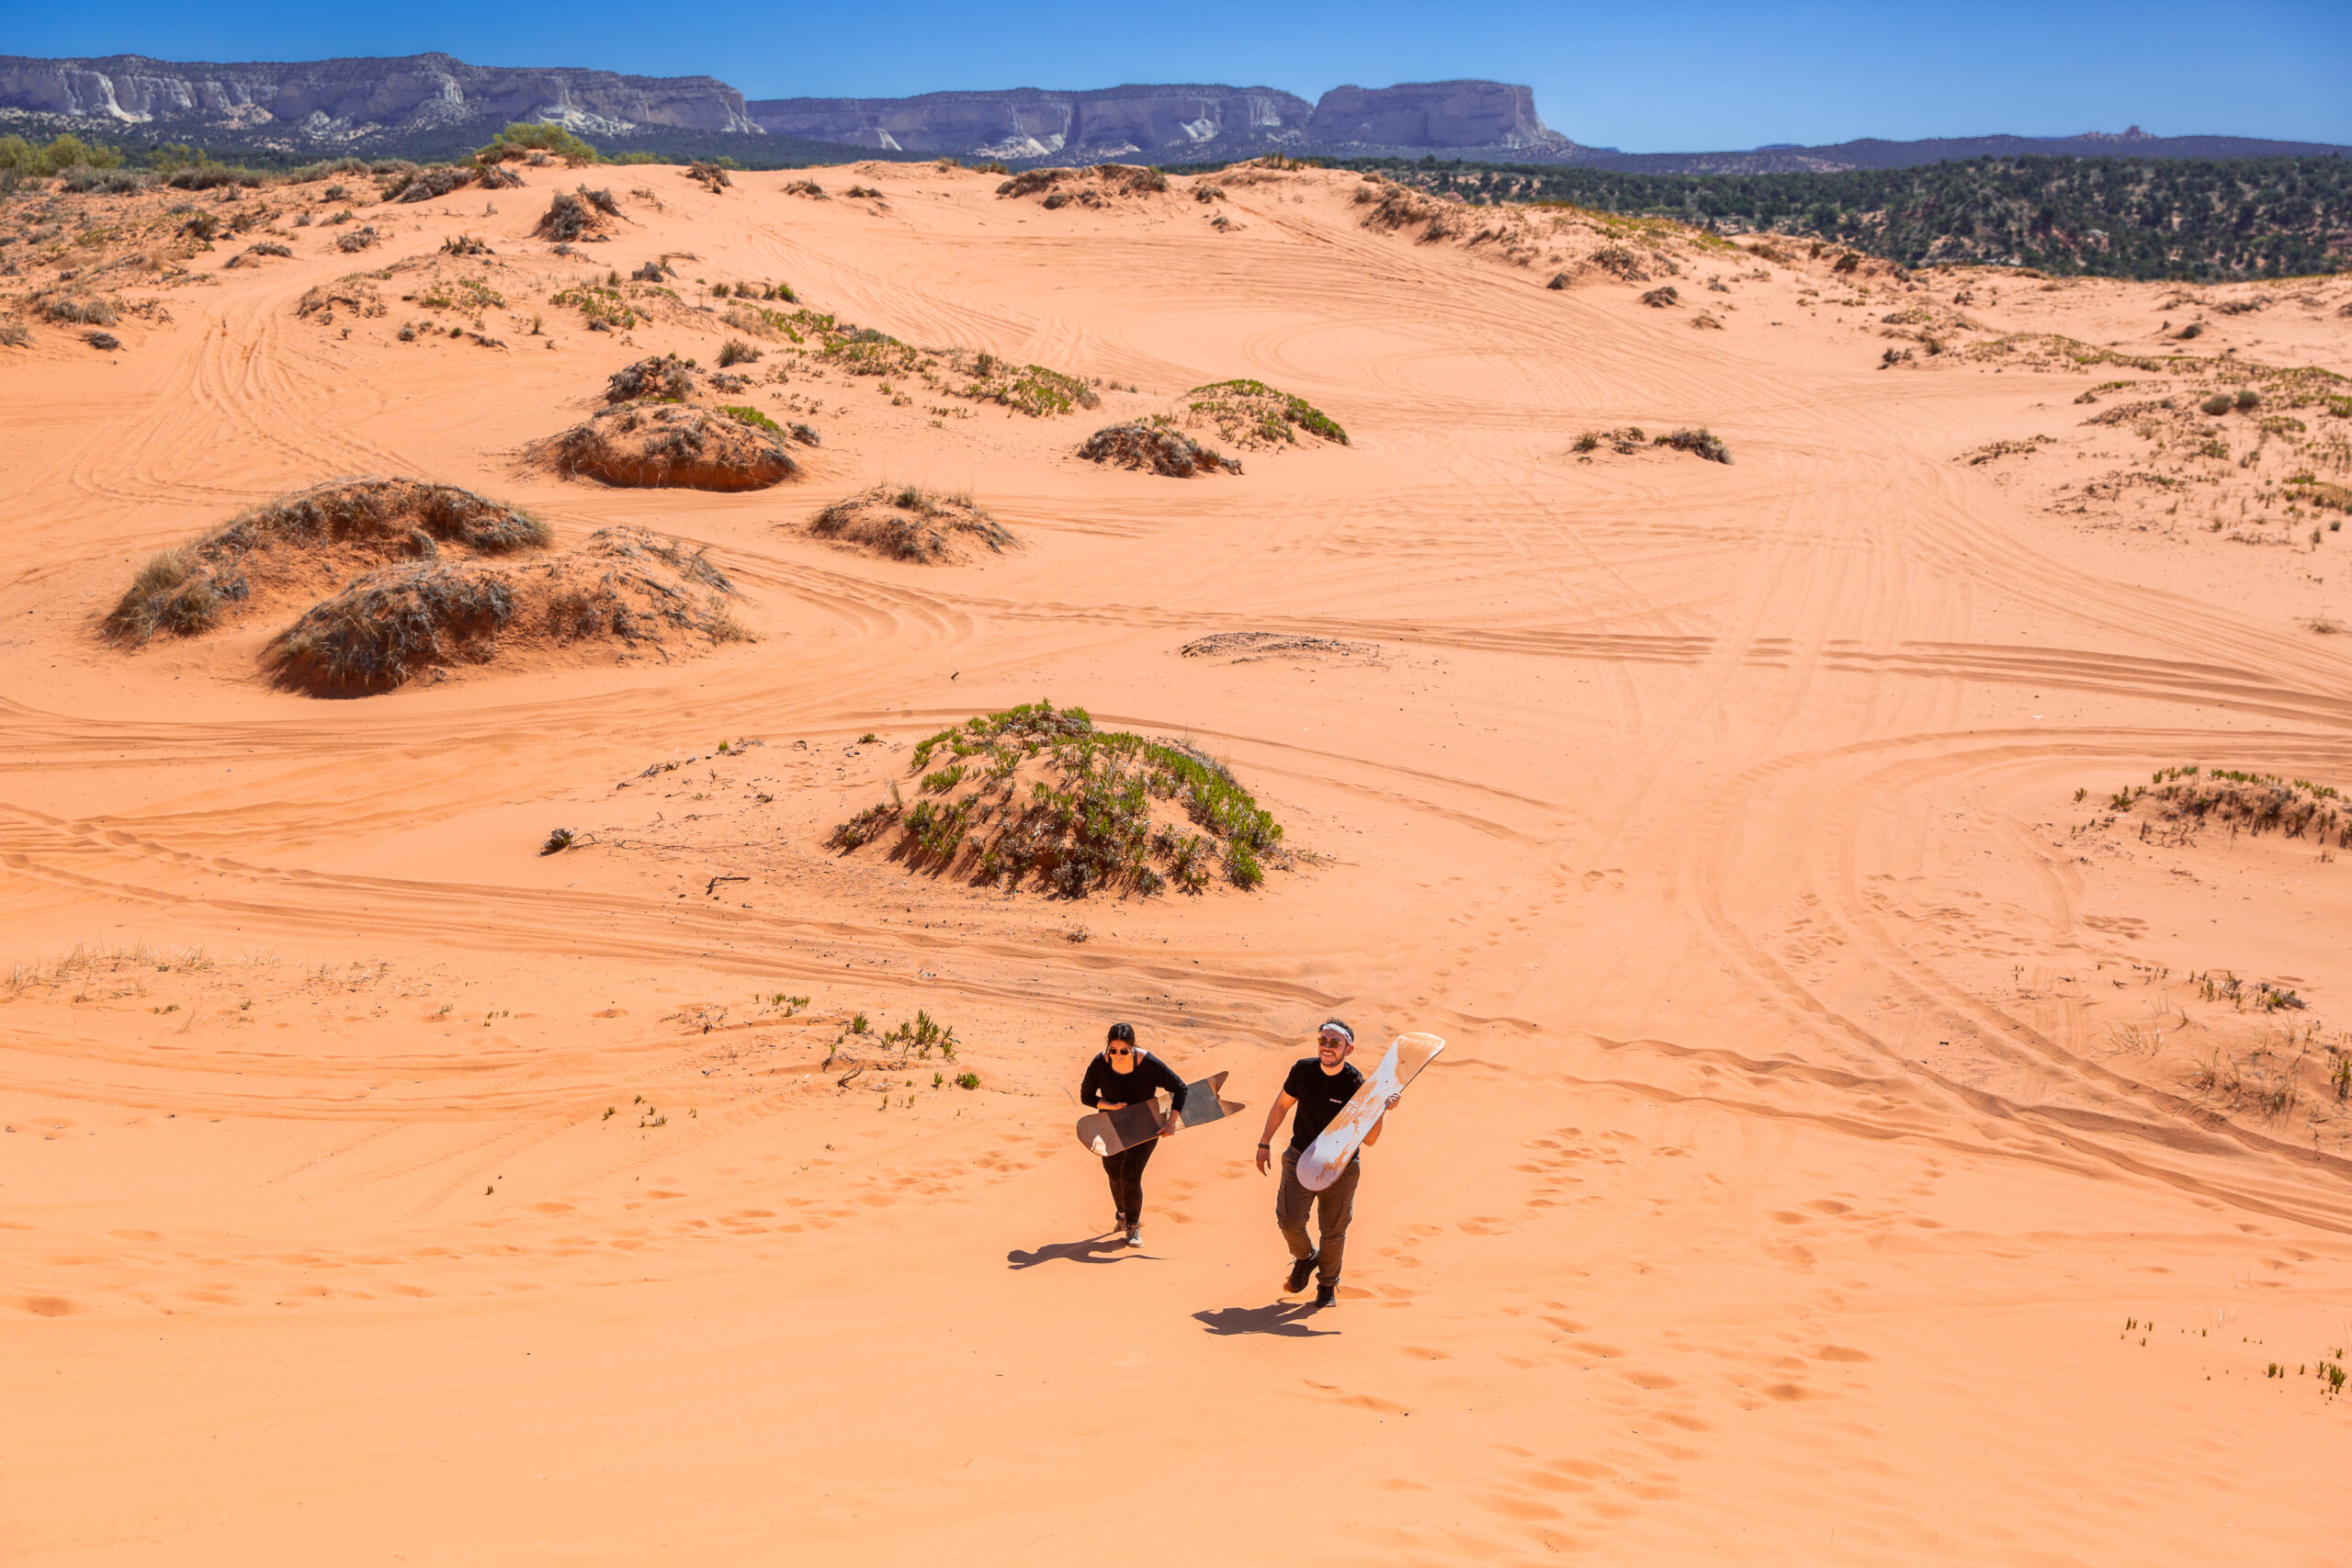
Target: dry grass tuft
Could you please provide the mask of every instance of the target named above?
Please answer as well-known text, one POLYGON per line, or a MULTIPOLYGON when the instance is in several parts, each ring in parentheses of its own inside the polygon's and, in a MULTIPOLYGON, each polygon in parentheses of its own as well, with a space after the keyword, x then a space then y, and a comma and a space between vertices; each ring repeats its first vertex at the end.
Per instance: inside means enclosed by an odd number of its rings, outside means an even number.
POLYGON ((1241 464, 1159 422, 1136 421, 1106 427, 1092 434, 1078 451, 1080 457, 1099 463, 1111 462, 1130 469, 1148 470, 1169 477, 1182 478, 1222 470, 1238 475, 1241 464))
POLYGON ((217 627, 230 606, 246 600, 256 586, 277 587, 355 565, 376 564, 400 557, 434 558, 445 544, 484 557, 545 548, 552 536, 537 517, 459 488, 403 479, 368 478, 321 484, 249 510, 188 544, 158 553, 146 562, 104 623, 105 634, 119 641, 141 645, 161 633, 192 637, 217 627))
POLYGON ((2106 805, 2113 815, 2142 818, 2141 838, 2154 841, 2190 844, 2210 826, 2224 826, 2233 837, 2240 830, 2255 835, 2276 831, 2289 838, 2310 838, 2336 848, 2352 849, 2352 814, 2336 787, 2301 779, 2188 764, 2156 771, 2150 784, 2118 790, 2106 805))
POLYGON ((832 503, 816 514, 807 528, 811 536, 857 547, 897 559, 937 563, 956 558, 964 543, 978 542, 995 553, 1018 544, 1015 536, 967 493, 943 495, 915 486, 884 484, 832 503))
POLYGON ((629 525, 597 530, 580 549, 516 566, 495 567, 478 561, 398 566, 366 574, 312 607, 271 642, 265 656, 279 685, 318 695, 363 695, 392 690, 436 666, 490 661, 506 640, 562 646, 594 638, 662 646, 674 631, 699 636, 713 645, 752 639, 730 611, 733 583, 702 551, 629 525))

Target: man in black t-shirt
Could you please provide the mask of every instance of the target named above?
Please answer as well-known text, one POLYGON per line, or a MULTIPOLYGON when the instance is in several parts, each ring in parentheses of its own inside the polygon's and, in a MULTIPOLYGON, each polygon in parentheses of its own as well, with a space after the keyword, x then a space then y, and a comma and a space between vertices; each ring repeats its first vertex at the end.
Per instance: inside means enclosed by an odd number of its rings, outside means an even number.
MULTIPOLYGON (((1353 1043, 1352 1032, 1346 1023, 1331 1019, 1318 1032, 1317 1055, 1294 1064, 1270 1112, 1255 1158, 1260 1174, 1269 1173, 1272 1141, 1284 1115, 1295 1108, 1292 1137, 1282 1156, 1282 1175, 1277 1192, 1276 1221, 1293 1258, 1283 1293, 1303 1291, 1311 1274, 1317 1278, 1317 1307, 1334 1305, 1361 1165, 1356 1156, 1330 1186, 1317 1194, 1302 1186, 1295 1170, 1298 1158, 1328 1127, 1364 1082, 1363 1072, 1346 1063, 1353 1043), (1310 1205, 1317 1211, 1319 1244, 1310 1244, 1306 1227, 1310 1205)), ((1377 1142, 1385 1122, 1385 1111, 1363 1139, 1364 1147, 1377 1142)))

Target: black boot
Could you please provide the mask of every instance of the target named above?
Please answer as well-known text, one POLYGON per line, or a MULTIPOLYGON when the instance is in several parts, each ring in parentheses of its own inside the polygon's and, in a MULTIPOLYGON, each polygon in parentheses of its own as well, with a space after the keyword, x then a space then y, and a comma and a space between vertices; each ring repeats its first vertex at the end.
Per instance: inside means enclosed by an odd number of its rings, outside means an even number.
POLYGON ((1318 1309, 1336 1305, 1337 1280, 1322 1282, 1318 1285, 1314 1304, 1318 1309))
POLYGON ((1295 1260, 1289 1272, 1283 1291, 1283 1294, 1295 1294, 1304 1290, 1312 1275, 1317 1261, 1317 1255, 1311 1255, 1305 1258, 1295 1260))

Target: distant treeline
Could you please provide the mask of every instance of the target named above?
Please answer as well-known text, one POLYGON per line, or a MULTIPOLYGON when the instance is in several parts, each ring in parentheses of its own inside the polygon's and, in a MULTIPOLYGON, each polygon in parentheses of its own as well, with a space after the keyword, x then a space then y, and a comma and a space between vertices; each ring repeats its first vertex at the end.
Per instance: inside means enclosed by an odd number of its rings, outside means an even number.
POLYGON ((1477 202, 1558 201, 1614 212, 1668 217, 1724 232, 1769 231, 1833 241, 1909 266, 1939 262, 2026 265, 2050 272, 2140 278, 2219 279, 2330 273, 2352 265, 2352 158, 2313 157, 2228 161, 2027 156, 1977 159, 1894 169, 1729 175, 1644 175, 1547 165, 1364 159, 1347 164, 1477 202))

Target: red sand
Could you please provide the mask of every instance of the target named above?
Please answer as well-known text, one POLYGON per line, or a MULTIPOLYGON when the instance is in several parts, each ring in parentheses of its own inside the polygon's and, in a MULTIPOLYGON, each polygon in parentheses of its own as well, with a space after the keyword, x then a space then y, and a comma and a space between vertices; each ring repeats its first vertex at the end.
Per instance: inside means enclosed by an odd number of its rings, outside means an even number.
MULTIPOLYGON (((367 211, 389 243, 355 259, 301 229, 294 257, 177 291, 111 355, 51 333, 0 357, 0 941, 21 968, 0 999, 0 1531, 10 1562, 1296 1562, 2337 1563, 2346 1410, 2312 1374, 2352 1349, 2350 1116, 2325 1077, 2344 1046, 2352 852, 2218 833, 2170 849, 2095 822, 2112 791, 2184 761, 2352 784, 2352 643, 2305 624, 2352 608, 2345 534, 2279 548, 2048 508, 2123 449, 2072 400, 2120 372, 1940 360, 1880 372, 1886 276, 1862 309, 1826 268, 1682 249, 1678 310, 1464 244, 1366 231, 1340 174, 1227 182, 1228 231, 1187 196, 1048 212, 967 173, 865 164, 888 201, 808 200, 756 174, 715 195, 659 168, 615 241, 566 263, 527 234, 560 170, 519 191, 367 211), (254 663, 275 622, 125 653, 96 628, 140 558, 262 498, 352 471, 436 479, 540 509, 565 547, 614 522, 684 536, 737 579, 752 642, 624 662, 602 645, 342 703, 273 691, 254 663), (821 847, 939 726, 1040 695, 1219 753, 1311 855, 1254 892, 1071 903, 983 893, 821 847), (801 371, 753 400, 824 430, 803 479, 752 494, 616 491, 552 479, 522 449, 584 416, 612 369, 662 348, 716 360, 696 281, 746 278, 891 333, 1138 387, 1058 419, 801 371), (1333 1010, 1376 1045, 1414 1028, 1450 1041, 1368 1158, 1340 1307, 1298 1312, 1248 1145, 1283 1070, 1333 1010), (1091 1249, 1108 1206, 1063 1091, 1117 1018, 1191 1076, 1227 1067, 1249 1114, 1178 1137, 1151 1166, 1145 1247, 1091 1249), (1089 431, 1239 375, 1306 396, 1351 434, 1191 481, 1096 468, 1073 455, 1089 431), (472 340, 397 341, 399 277, 385 318, 297 319, 306 288, 469 230, 493 243, 510 299, 472 340), (940 568, 855 557, 798 532, 818 506, 882 479, 972 491, 1024 547, 940 568), (922 1010, 956 1030, 976 1091, 904 1072, 817 1070, 853 1012, 886 1029, 922 1010), (543 295, 672 252, 682 309, 621 341, 543 295), (1256 629, 1377 644, 1377 658, 1181 658, 1193 638, 1256 629), (1571 450, 1579 430, 1708 425, 1736 461, 1571 450), (2261 1013, 2205 983, 2224 972, 2290 987, 2307 1007, 2261 1013), (1964 453, 2041 431, 2059 446, 1980 465, 1964 453), (553 826, 597 841, 542 858, 553 826)), ((2167 288, 1977 281, 1976 321, 2155 352, 2167 288)), ((2213 324, 2197 352, 2352 371, 2343 282, 2213 324)))

